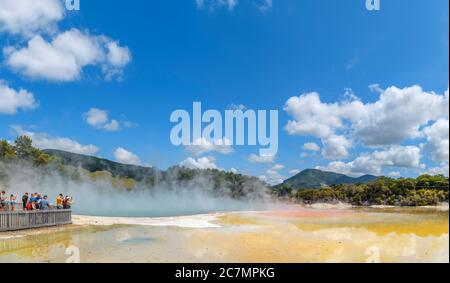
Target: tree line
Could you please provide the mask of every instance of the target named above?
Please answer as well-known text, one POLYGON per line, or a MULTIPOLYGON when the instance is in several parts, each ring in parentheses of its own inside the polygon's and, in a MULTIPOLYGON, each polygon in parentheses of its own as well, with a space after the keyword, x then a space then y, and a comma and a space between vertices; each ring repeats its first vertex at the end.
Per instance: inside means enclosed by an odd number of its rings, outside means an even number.
POLYGON ((318 203, 327 203, 342 202, 358 206, 381 205, 404 206, 432 206, 449 201, 449 178, 442 175, 433 176, 429 175, 423 175, 416 178, 405 178, 395 179, 383 177, 366 184, 355 184, 349 185, 345 184, 333 185, 328 187, 317 189, 300 189, 296 190, 287 184, 283 184, 272 192, 276 197, 293 201, 299 203, 309 204, 318 203))

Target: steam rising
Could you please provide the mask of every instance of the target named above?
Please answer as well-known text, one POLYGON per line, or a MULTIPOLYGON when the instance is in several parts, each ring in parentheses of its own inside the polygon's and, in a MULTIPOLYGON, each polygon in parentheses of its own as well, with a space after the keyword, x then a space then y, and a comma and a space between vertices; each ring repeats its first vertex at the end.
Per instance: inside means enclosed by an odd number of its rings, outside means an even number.
MULTIPOLYGON (((134 189, 129 190, 113 185, 113 178, 109 176, 92 181, 90 173, 82 169, 74 169, 78 174, 80 178, 69 178, 55 170, 33 168, 27 165, 11 164, 7 165, 0 163, 0 189, 6 190, 8 194, 13 194, 17 196, 17 201, 21 202, 21 197, 25 192, 32 193, 38 192, 48 196, 51 203, 55 204, 56 196, 61 193, 73 197, 74 201, 73 210, 75 214, 99 216, 150 217, 177 216, 200 214, 214 212, 246 210, 257 210, 264 209, 268 203, 264 190, 249 193, 249 198, 245 200, 237 200, 230 197, 226 193, 218 194, 212 192, 213 182, 204 176, 196 178, 187 184, 177 185, 163 183, 152 189, 138 184, 134 189)), ((224 187, 223 192, 228 191, 224 187)))

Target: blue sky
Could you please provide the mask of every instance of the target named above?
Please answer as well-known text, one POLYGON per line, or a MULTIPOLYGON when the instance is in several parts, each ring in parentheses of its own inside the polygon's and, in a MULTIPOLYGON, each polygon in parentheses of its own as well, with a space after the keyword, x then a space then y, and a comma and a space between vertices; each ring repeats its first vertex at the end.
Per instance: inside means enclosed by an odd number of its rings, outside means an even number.
POLYGON ((43 6, 37 7, 32 0, 0 0, 0 44, 4 50, 0 53, 0 103, 13 103, 8 107, 0 107, 0 137, 11 140, 19 133, 28 133, 37 140, 37 146, 52 147, 93 154, 110 159, 165 168, 182 163, 188 166, 216 167, 264 177, 271 182, 276 182, 306 168, 320 168, 357 176, 366 173, 396 176, 414 176, 426 172, 448 174, 448 0, 421 1, 381 0, 381 11, 367 11, 364 0, 275 0, 133 1, 81 0, 81 11, 65 11, 61 0, 43 0, 43 6), (200 154, 170 144, 170 114, 177 109, 192 109, 193 101, 201 101, 204 108, 224 111, 232 105, 243 105, 248 109, 279 110, 279 150, 277 155, 266 162, 251 157, 260 147, 234 147, 232 152, 211 151, 200 154))

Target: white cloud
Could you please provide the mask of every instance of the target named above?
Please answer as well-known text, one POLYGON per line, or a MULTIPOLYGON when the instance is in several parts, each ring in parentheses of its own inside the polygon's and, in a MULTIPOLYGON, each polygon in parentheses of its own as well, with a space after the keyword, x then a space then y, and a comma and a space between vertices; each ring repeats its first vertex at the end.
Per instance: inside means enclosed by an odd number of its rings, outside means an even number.
POLYGON ((391 87, 383 89, 378 85, 371 85, 369 90, 379 94, 379 99, 372 103, 363 103, 350 91, 346 91, 345 99, 334 103, 323 102, 318 93, 307 93, 297 97, 292 97, 286 102, 285 110, 292 118, 287 124, 285 128, 289 135, 313 136, 321 139, 323 145, 322 154, 324 158, 337 161, 347 158, 350 150, 354 144, 380 148, 373 153, 361 155, 352 162, 333 162, 329 164, 327 169, 348 174, 358 175, 368 173, 379 175, 386 166, 421 169, 424 165, 420 164, 421 154, 418 146, 399 146, 407 141, 419 143, 424 137, 428 142, 421 146, 423 153, 430 152, 432 160, 442 168, 448 167, 449 151, 449 93, 448 89, 442 94, 424 90, 419 86, 415 86, 403 88, 391 87), (394 153, 398 151, 403 153, 403 159, 394 153))
POLYGON ((116 42, 104 36, 94 36, 76 29, 72 29, 54 36, 51 42, 46 41, 42 36, 38 35, 34 36, 28 43, 26 47, 20 48, 11 46, 4 48, 4 52, 6 65, 15 71, 27 77, 34 79, 43 79, 51 81, 64 82, 72 81, 80 79, 84 68, 89 65, 96 66, 100 66, 104 73, 106 78, 109 79, 116 75, 120 75, 123 67, 130 62, 131 56, 128 48, 119 46, 116 42))
POLYGON ((302 158, 306 158, 310 155, 308 153, 302 152, 301 154, 300 152, 300 157, 302 158))
POLYGON ((371 84, 370 86, 369 84, 369 89, 371 92, 378 93, 382 93, 384 91, 380 86, 379 84, 371 84))
POLYGON ((205 153, 214 152, 218 152, 226 155, 231 153, 234 151, 229 140, 225 138, 212 141, 209 140, 204 138, 199 138, 191 145, 185 146, 185 149, 197 156, 201 155, 205 153))
POLYGON ((401 173, 396 171, 394 172, 392 172, 388 174, 388 176, 393 178, 397 178, 401 177, 401 173))
POLYGON ((315 143, 311 143, 313 142, 309 143, 305 143, 303 146, 303 150, 311 151, 316 152, 320 151, 321 149, 319 145, 315 143))
POLYGON ((261 0, 257 3, 257 7, 260 12, 265 13, 269 11, 273 6, 273 0, 261 0))
POLYGON ((208 8, 211 12, 219 8, 225 7, 230 11, 234 10, 235 6, 238 4, 238 0, 195 0, 198 9, 208 8))
POLYGON ((104 125, 104 124, 108 122, 108 114, 106 111, 99 109, 95 108, 91 108, 88 112, 84 114, 86 121, 88 124, 94 127, 100 127, 104 125))
POLYGON ((115 77, 121 77, 123 73, 123 68, 130 63, 132 59, 131 57, 131 53, 128 47, 123 47, 119 45, 117 41, 111 41, 107 43, 107 63, 102 65, 103 72, 104 72, 107 80, 111 80, 115 77))
POLYGON ((266 182, 272 185, 276 185, 281 183, 284 181, 285 177, 278 172, 286 167, 285 166, 281 164, 276 164, 266 171, 265 179, 265 183, 266 182))
POLYGON ((323 146, 322 154, 325 159, 334 160, 338 160, 347 158, 349 154, 348 150, 352 147, 352 142, 343 136, 335 135, 330 135, 332 136, 326 138, 322 140, 323 146))
POLYGON ((285 168, 285 166, 281 164, 275 164, 272 168, 272 169, 277 171, 281 170, 285 168))
POLYGON ((279 171, 284 169, 286 167, 282 164, 276 164, 266 171, 263 180, 264 178, 264 182, 266 182, 270 184, 271 185, 277 185, 283 182, 285 178, 279 171))
POLYGON ((266 182, 270 184, 271 185, 277 185, 283 183, 284 179, 284 175, 283 177, 278 171, 273 169, 270 169, 266 171, 266 178, 267 176, 266 182))
POLYGON ((289 173, 291 176, 294 176, 300 173, 302 171, 298 169, 292 169, 294 170, 290 170, 289 173))
POLYGON ((313 136, 320 138, 326 138, 341 130, 351 130, 355 137, 366 145, 373 146, 382 146, 398 144, 405 140, 420 137, 420 128, 432 121, 448 116, 449 100, 448 89, 444 95, 440 95, 433 92, 425 92, 419 85, 407 88, 390 87, 382 92, 377 102, 364 104, 360 100, 344 101, 337 103, 326 103, 322 102, 318 93, 309 93, 296 97, 292 97, 286 102, 285 111, 295 119, 289 121, 285 128, 289 135, 313 136))
POLYGON ((364 110, 364 105, 359 101, 345 101, 342 103, 334 103, 330 104, 322 102, 318 93, 313 92, 302 95, 298 97, 291 97, 286 103, 284 110, 295 119, 289 121, 285 128, 286 131, 291 135, 312 136, 320 138, 325 138, 333 134, 339 129, 344 128, 344 119, 355 119, 360 116, 364 110))
MULTIPOLYGON (((86 122, 91 126, 95 128, 113 132, 118 131, 121 129, 121 124, 119 121, 112 119, 110 120, 108 112, 105 110, 100 109, 96 108, 91 108, 88 112, 84 113, 83 116, 86 122)), ((129 123, 125 123, 126 128, 128 124, 129 123)))
POLYGON ((25 36, 29 36, 37 32, 50 32, 56 30, 56 23, 63 19, 64 15, 64 9, 61 0, 0 0, 0 32, 7 32, 13 34, 20 34, 25 36))
POLYGON ((204 157, 196 159, 190 157, 180 163, 180 167, 184 167, 190 169, 202 169, 200 170, 209 169, 218 169, 217 165, 215 164, 215 160, 211 157, 204 157))
POLYGON ((120 130, 120 126, 118 121, 116 120, 111 120, 111 121, 103 126, 103 130, 104 129, 108 131, 114 132, 120 130))
POLYGON ((131 54, 128 47, 123 47, 118 44, 119 43, 115 41, 111 41, 107 43, 107 50, 108 48, 107 56, 107 60, 112 66, 121 67, 122 67, 128 64, 131 60, 131 54))
POLYGON ((431 151, 431 156, 433 160, 438 163, 449 162, 449 119, 440 119, 430 126, 425 128, 423 131, 427 139, 428 143, 425 148, 431 151))
POLYGON ((99 152, 99 148, 93 145, 83 145, 71 139, 62 137, 53 137, 45 133, 36 133, 24 130, 19 126, 12 126, 12 129, 16 135, 24 135, 28 136, 33 139, 33 145, 39 148, 44 149, 53 149, 66 151, 81 154, 90 155, 94 155, 99 152))
POLYGON ((385 150, 378 151, 368 154, 364 154, 352 161, 347 163, 339 161, 332 162, 324 167, 316 167, 319 169, 341 173, 353 176, 360 176, 365 174, 382 175, 382 170, 386 167, 394 167, 407 168, 420 169, 422 165, 420 162, 421 158, 421 153, 420 148, 413 146, 393 146, 385 150))
POLYGON ((11 115, 16 114, 19 109, 26 110, 30 110, 35 108, 39 105, 35 100, 33 94, 25 90, 21 89, 17 91, 9 87, 4 81, 0 80, 0 114, 4 114, 11 115))
POLYGON ((390 87, 382 92, 378 101, 374 103, 369 103, 364 106, 365 109, 357 120, 353 121, 353 126, 356 136, 367 145, 377 146, 397 144, 407 139, 416 138, 420 136, 420 127, 431 121, 439 119, 444 117, 448 117, 448 110, 449 104, 448 91, 445 95, 441 95, 431 92, 424 92, 420 86, 415 86, 401 89, 396 87, 390 87))
POLYGON ((141 162, 138 156, 127 150, 121 147, 118 147, 114 152, 114 156, 115 160, 119 162, 124 164, 135 165, 139 165, 142 163, 141 162))
POLYGON ((441 166, 428 169, 428 171, 424 172, 424 174, 435 175, 445 175, 443 176, 449 177, 449 165, 447 162, 446 164, 442 164, 441 166))
POLYGON ((275 160, 276 156, 274 155, 261 155, 251 154, 248 159, 249 162, 256 163, 273 163, 275 160))
MULTIPOLYGON (((211 12, 213 12, 218 9, 223 8, 225 8, 229 10, 229 11, 233 11, 238 4, 239 4, 239 0, 195 0, 198 9, 207 9, 211 12)), ((252 0, 253 3, 256 7, 261 13, 267 13, 273 6, 273 0, 252 0)))

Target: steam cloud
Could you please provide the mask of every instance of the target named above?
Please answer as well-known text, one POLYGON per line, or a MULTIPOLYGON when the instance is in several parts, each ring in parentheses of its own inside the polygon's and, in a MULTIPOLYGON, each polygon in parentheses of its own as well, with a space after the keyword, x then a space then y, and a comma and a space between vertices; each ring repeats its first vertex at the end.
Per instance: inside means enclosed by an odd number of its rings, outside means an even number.
MULTIPOLYGON (((156 217, 190 215, 214 212, 253 210, 265 209, 269 203, 268 198, 265 194, 263 189, 252 193, 247 200, 237 200, 230 197, 226 194, 218 195, 212 193, 213 183, 209 178, 199 176, 186 185, 178 186, 163 183, 154 188, 149 188, 139 184, 132 190, 127 190, 113 185, 112 178, 106 177, 92 181, 88 172, 82 169, 77 169, 80 178, 76 179, 63 176, 55 170, 39 169, 25 165, 11 164, 7 165, 0 163, 0 189, 17 196, 17 202, 21 202, 21 197, 25 192, 32 193, 38 192, 48 196, 51 203, 55 204, 56 195, 61 194, 72 196, 74 200, 73 210, 75 214, 98 216, 151 217, 156 217)), ((222 190, 226 193, 226 187, 222 190)))

